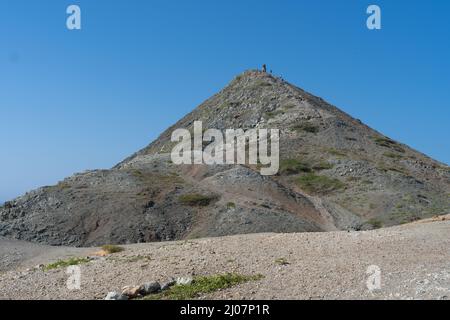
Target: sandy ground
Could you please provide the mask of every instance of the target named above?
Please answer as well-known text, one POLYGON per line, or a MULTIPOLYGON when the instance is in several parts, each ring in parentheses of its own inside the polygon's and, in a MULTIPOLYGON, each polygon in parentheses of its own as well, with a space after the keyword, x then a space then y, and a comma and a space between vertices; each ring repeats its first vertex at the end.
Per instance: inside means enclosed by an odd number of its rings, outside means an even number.
POLYGON ((65 268, 47 271, 32 268, 38 264, 51 262, 71 256, 83 257, 97 252, 95 248, 71 248, 42 246, 18 241, 0 240, 0 299, 103 299, 109 291, 119 290, 126 285, 138 285, 152 280, 165 281, 171 277, 214 274, 232 272, 249 275, 262 274, 264 279, 200 297, 204 299, 450 299, 450 216, 444 218, 426 220, 402 226, 372 231, 283 234, 256 234, 172 242, 127 245, 123 252, 96 259, 81 266, 81 288, 77 290, 68 290, 66 283, 69 276, 65 268), (368 290, 366 282, 371 275, 366 272, 370 265, 378 266, 381 273, 381 289, 372 291, 368 290), (289 264, 281 265, 275 261, 281 257, 289 264))

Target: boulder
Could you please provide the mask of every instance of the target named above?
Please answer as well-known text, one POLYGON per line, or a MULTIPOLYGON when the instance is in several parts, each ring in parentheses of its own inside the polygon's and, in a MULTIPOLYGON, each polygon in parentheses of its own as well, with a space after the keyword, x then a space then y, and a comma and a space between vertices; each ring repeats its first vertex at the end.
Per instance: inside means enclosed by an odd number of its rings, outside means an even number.
POLYGON ((105 298, 105 300, 128 300, 128 296, 121 294, 117 292, 109 292, 105 298))
POLYGON ((160 283, 156 282, 149 282, 140 286, 139 292, 140 294, 145 296, 146 295, 156 293, 160 291, 161 290, 161 286, 160 283))
POLYGON ((168 281, 163 283, 162 285, 161 283, 161 291, 167 290, 172 286, 176 284, 176 281, 173 279, 172 279, 168 281))
POLYGON ((131 299, 134 298, 136 298, 140 293, 141 286, 127 286, 122 289, 122 295, 124 295, 131 299))

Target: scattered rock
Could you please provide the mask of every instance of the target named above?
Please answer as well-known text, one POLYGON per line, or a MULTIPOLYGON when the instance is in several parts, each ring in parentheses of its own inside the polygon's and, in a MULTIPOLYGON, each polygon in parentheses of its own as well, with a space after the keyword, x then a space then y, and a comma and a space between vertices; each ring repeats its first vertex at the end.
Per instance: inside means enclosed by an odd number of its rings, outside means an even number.
POLYGON ((136 298, 140 293, 141 286, 127 286, 122 289, 122 295, 124 295, 131 299, 134 298, 136 298))
POLYGON ((105 300, 128 300, 128 296, 121 294, 117 292, 109 292, 105 298, 105 300))
POLYGON ((166 282, 161 285, 161 291, 167 290, 172 286, 176 284, 176 281, 173 279, 170 280, 166 282))
POLYGON ((140 286, 139 292, 140 294, 145 296, 146 295, 156 293, 160 291, 161 290, 161 286, 160 283, 156 282, 149 282, 140 286))
POLYGON ((178 285, 188 285, 192 283, 193 279, 192 277, 178 277, 175 282, 178 285))

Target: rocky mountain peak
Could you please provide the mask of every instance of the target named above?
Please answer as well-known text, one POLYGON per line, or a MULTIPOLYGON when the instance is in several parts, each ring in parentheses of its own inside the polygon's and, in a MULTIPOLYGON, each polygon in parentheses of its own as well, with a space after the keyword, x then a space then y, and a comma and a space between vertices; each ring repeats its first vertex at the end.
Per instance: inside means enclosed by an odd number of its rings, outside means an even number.
POLYGON ((0 236, 58 245, 63 244, 81 246, 114 243, 144 242, 259 232, 290 232, 370 229, 399 224, 446 213, 450 207, 450 172, 449 167, 379 133, 332 105, 276 76, 256 70, 249 70, 235 77, 227 86, 170 127, 148 146, 126 159, 110 170, 94 170, 72 176, 55 185, 38 189, 4 204, 0 209, 0 236), (174 144, 171 140, 172 131, 178 128, 191 129, 195 121, 202 121, 203 128, 230 129, 270 128, 280 130, 280 170, 276 176, 261 176, 256 165, 176 165, 171 162, 170 153, 174 144))

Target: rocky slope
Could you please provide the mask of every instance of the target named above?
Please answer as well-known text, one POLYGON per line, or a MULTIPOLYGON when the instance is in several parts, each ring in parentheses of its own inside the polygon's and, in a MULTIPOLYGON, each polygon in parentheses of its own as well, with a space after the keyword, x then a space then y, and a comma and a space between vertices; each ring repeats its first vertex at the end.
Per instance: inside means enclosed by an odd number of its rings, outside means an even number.
POLYGON ((87 246, 108 243, 131 243, 261 232, 295 232, 377 228, 399 224, 427 217, 448 213, 450 208, 450 171, 449 167, 379 133, 322 100, 280 79, 263 72, 247 71, 237 77, 224 89, 206 101, 166 131, 154 142, 109 170, 96 170, 74 175, 54 186, 40 188, 5 204, 0 210, 0 236, 55 245, 87 246), (225 166, 187 165, 180 166, 172 164, 169 154, 174 143, 170 141, 171 132, 177 128, 191 129, 195 120, 202 120, 204 128, 226 129, 231 128, 280 128, 280 145, 281 167, 278 176, 260 176, 258 166, 229 165, 225 166))

